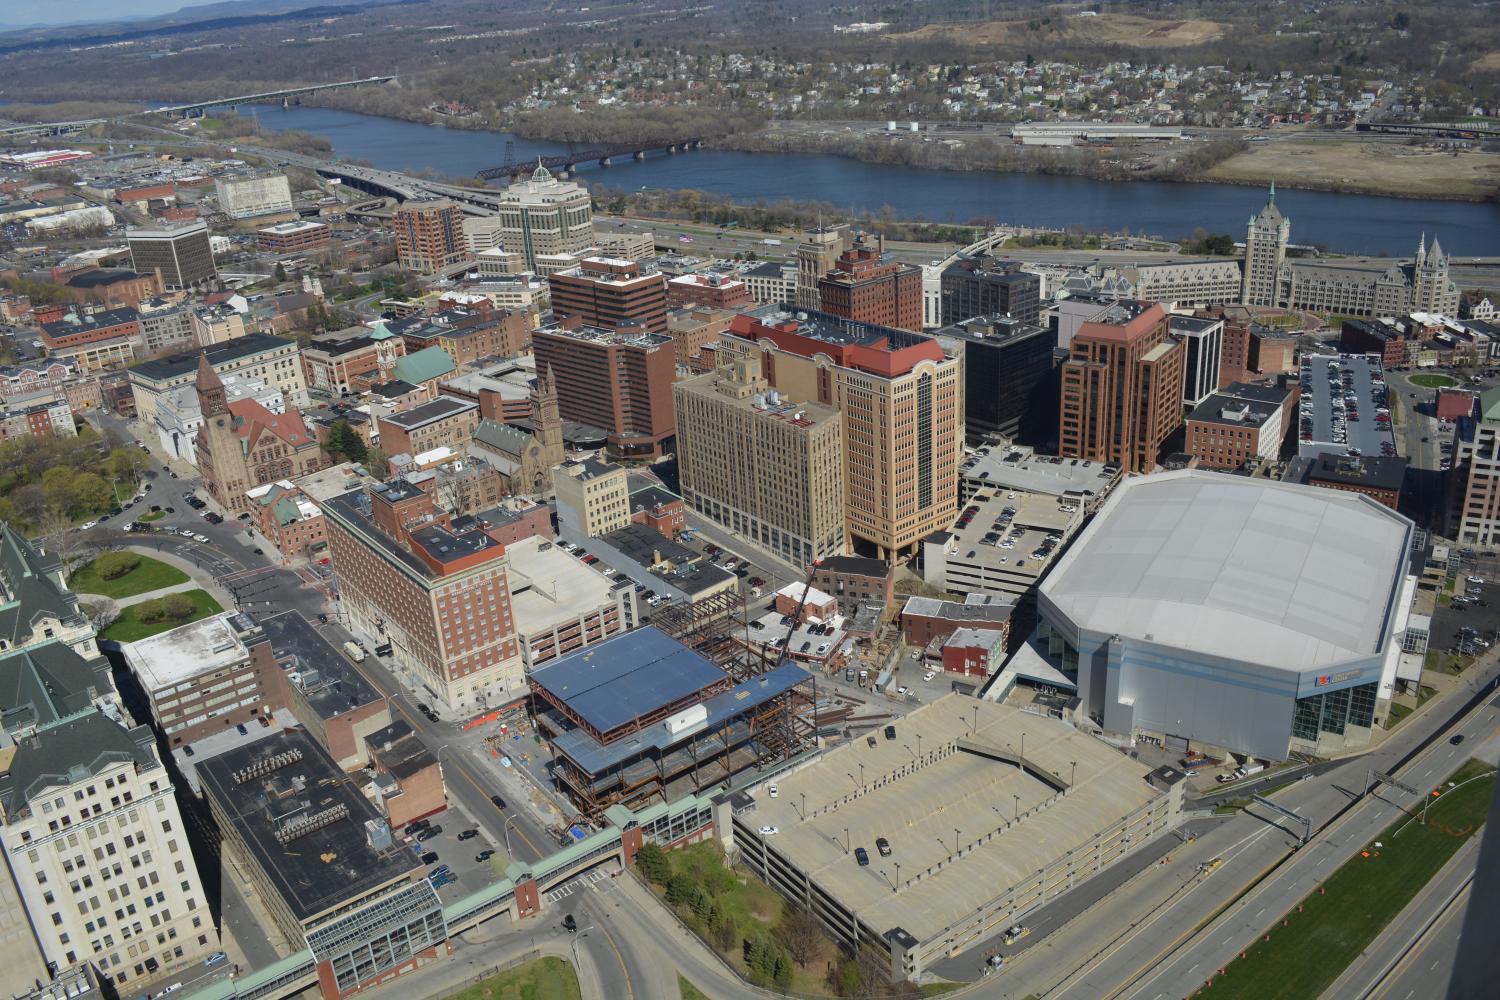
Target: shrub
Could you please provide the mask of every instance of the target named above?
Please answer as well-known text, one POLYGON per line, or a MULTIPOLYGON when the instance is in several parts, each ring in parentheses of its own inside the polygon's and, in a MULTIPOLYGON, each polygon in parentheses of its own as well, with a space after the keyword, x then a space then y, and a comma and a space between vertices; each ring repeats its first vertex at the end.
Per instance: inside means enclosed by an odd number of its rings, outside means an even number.
POLYGON ((138 603, 135 607, 136 616, 141 623, 152 624, 163 620, 167 615, 164 599, 154 599, 138 603))
POLYGON ((141 557, 137 554, 129 552, 120 551, 101 554, 94 562, 94 570, 102 580, 112 580, 117 579, 133 571, 140 565, 141 557))
POLYGON ((185 594, 171 594, 162 599, 165 616, 177 620, 187 619, 193 615, 195 608, 193 600, 185 594))

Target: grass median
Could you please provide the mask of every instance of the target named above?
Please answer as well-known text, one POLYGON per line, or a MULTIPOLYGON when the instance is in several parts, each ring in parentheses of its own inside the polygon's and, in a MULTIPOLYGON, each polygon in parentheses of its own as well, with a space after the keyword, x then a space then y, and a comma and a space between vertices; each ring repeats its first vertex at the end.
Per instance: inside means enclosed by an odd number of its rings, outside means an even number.
POLYGON ((98 594, 115 599, 132 596, 187 582, 189 578, 183 571, 162 561, 146 556, 128 552, 124 553, 106 553, 70 574, 67 581, 69 588, 78 593, 98 594), (100 572, 100 560, 113 558, 128 562, 131 557, 137 560, 135 567, 110 579, 105 579, 100 572))
POLYGON ((549 956, 525 964, 476 983, 458 993, 451 995, 444 1000, 581 1000, 581 993, 576 974, 571 964, 563 959, 549 956))
POLYGON ((137 604, 121 609, 120 616, 101 634, 101 638, 121 642, 133 642, 188 623, 200 620, 223 610, 215 598, 202 589, 194 589, 172 597, 187 597, 192 603, 191 612, 181 616, 167 616, 154 621, 143 621, 141 615, 144 604, 137 604))
POLYGON ((1450 376, 1434 373, 1423 373, 1409 376, 1408 380, 1411 384, 1421 387, 1435 389, 1452 387, 1458 384, 1457 380, 1450 376))
POLYGON ((1209 985, 1191 995, 1204 1000, 1294 1000, 1319 996, 1478 830, 1486 817, 1495 776, 1489 766, 1470 760, 1442 784, 1443 794, 1430 800, 1425 824, 1403 816, 1368 843, 1362 852, 1339 868, 1322 885, 1323 892, 1313 892, 1273 925, 1267 936, 1210 978, 1209 985))

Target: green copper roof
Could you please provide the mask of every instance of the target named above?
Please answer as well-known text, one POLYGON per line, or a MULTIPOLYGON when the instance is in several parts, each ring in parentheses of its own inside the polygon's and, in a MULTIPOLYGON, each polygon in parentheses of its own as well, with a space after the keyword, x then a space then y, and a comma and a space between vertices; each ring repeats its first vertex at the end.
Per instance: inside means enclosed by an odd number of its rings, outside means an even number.
POLYGON ((1483 421, 1500 421, 1500 386, 1484 391, 1480 397, 1480 416, 1483 421))
POLYGON ((442 347, 432 346, 398 359, 393 369, 392 377, 416 385, 451 373, 457 368, 452 358, 442 347))

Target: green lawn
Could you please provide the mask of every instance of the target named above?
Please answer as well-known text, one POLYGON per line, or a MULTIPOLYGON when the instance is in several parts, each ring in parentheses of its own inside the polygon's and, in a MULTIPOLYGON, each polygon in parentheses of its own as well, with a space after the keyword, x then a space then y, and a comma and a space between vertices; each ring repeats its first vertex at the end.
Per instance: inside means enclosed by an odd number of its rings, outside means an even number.
POLYGON ((563 959, 549 956, 525 964, 475 984, 458 993, 449 995, 445 1000, 581 1000, 581 993, 573 966, 563 959))
MULTIPOLYGON (((1214 975, 1213 985, 1192 994, 1205 1000, 1299 1000, 1320 995, 1482 824, 1488 810, 1494 779, 1493 773, 1433 799, 1425 825, 1403 817, 1369 843, 1363 852, 1334 872, 1323 885, 1326 894, 1312 893, 1301 902, 1302 912, 1292 911, 1284 916, 1290 926, 1275 924, 1269 940, 1252 945, 1244 959, 1232 961, 1222 976, 1214 975)), ((1490 770, 1487 766, 1471 760, 1451 777, 1455 784, 1490 770)))
POLYGON ((98 594, 113 598, 129 597, 161 588, 187 582, 189 578, 186 573, 161 561, 142 555, 140 564, 129 573, 111 580, 104 580, 99 577, 92 561, 71 574, 68 579, 68 587, 75 592, 98 594))
POLYGON ((196 621, 222 611, 220 604, 203 589, 194 589, 183 593, 195 603, 193 615, 179 621, 165 620, 148 624, 139 620, 134 606, 122 609, 120 617, 101 634, 101 638, 121 642, 131 642, 148 637, 192 621, 196 621))
POLYGON ((136 521, 148 523, 159 520, 166 516, 164 511, 158 511, 154 512, 149 512, 137 518, 136 521))
POLYGON ((680 1000, 708 1000, 707 995, 693 985, 680 974, 678 974, 678 983, 680 1000))
POLYGON ((1446 375, 1434 373, 1422 373, 1409 376, 1408 381, 1414 385, 1433 389, 1456 386, 1458 382, 1453 378, 1446 375))

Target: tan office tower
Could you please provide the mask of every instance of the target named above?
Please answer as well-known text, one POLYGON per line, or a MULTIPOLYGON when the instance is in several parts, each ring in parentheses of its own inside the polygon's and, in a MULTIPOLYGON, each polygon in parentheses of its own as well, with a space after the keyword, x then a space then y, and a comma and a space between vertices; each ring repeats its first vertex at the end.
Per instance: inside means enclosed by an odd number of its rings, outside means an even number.
POLYGON ((759 356, 769 386, 791 400, 826 405, 841 412, 845 447, 845 525, 851 537, 863 541, 883 559, 902 559, 914 552, 922 538, 951 524, 956 509, 958 469, 963 429, 961 358, 947 354, 937 340, 916 333, 847 320, 816 311, 789 312, 775 305, 735 316, 720 346, 729 357, 759 356))
POLYGON ((795 303, 799 309, 818 309, 820 304, 819 280, 835 268, 841 254, 853 246, 853 235, 847 223, 829 226, 822 226, 807 230, 797 250, 798 268, 795 303))
POLYGON ((1065 457, 1088 459, 1120 465, 1125 472, 1151 472, 1163 443, 1183 423, 1184 344, 1170 336, 1167 316, 1162 306, 1125 300, 1116 303, 1094 320, 1082 324, 1072 340, 1070 357, 1063 363, 1058 453, 1065 457))
POLYGON ((1281 282, 1281 269, 1286 257, 1290 223, 1275 204, 1274 181, 1270 187, 1268 201, 1260 212, 1248 222, 1241 300, 1244 304, 1259 306, 1277 306, 1281 282))
POLYGON ((577 182, 556 180, 540 163, 528 180, 511 185, 501 194, 498 217, 501 221, 501 239, 506 250, 521 254, 529 271, 538 272, 537 255, 575 254, 595 245, 590 194, 577 182))
POLYGON ((838 410, 815 403, 790 401, 768 386, 758 356, 747 356, 708 374, 675 383, 673 389, 678 432, 676 453, 683 498, 696 511, 799 567, 846 551, 843 422, 838 410))

